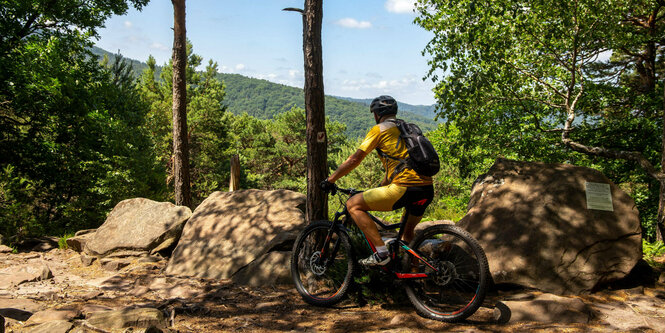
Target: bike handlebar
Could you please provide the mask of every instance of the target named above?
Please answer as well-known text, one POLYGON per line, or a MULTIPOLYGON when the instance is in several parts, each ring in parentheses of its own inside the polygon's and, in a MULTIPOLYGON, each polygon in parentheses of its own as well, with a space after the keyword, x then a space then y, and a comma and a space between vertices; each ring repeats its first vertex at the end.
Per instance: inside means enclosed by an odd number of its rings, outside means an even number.
POLYGON ((363 191, 354 189, 355 188, 342 188, 338 186, 335 184, 333 184, 336 191, 352 196, 358 193, 364 192, 363 191))

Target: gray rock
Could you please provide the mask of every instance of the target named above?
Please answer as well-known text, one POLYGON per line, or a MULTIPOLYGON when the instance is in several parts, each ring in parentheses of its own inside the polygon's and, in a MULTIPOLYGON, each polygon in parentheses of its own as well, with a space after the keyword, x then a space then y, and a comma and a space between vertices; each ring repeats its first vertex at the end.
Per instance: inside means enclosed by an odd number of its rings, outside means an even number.
POLYGON ((86 320, 88 325, 101 329, 108 330, 131 327, 138 327, 147 328, 153 326, 163 328, 167 327, 167 322, 162 311, 152 308, 127 308, 125 309, 112 311, 91 313, 86 320))
POLYGON ((68 321, 62 320, 53 321, 44 323, 36 326, 30 327, 24 330, 24 332, 29 333, 64 333, 68 332, 72 329, 74 325, 68 321))
POLYGON ((13 249, 5 245, 0 245, 0 253, 10 253, 14 250, 13 249))
POLYGON ((148 252, 161 247, 163 243, 173 242, 173 238, 178 238, 185 223, 191 215, 191 211, 188 207, 176 206, 167 202, 157 202, 142 198, 123 200, 115 206, 108 216, 105 222, 86 243, 84 252, 98 256, 105 256, 117 251, 130 250, 128 251, 148 252))
POLYGON ((131 264, 130 263, 129 261, 121 260, 105 259, 101 259, 100 262, 101 266, 104 270, 111 271, 118 271, 123 268, 131 264))
POLYGON ((263 255, 244 267, 233 275, 232 281, 237 284, 253 286, 253 287, 291 284, 292 280, 290 272, 290 251, 272 251, 263 255))
POLYGON ((81 236, 93 233, 97 231, 97 229, 83 229, 85 230, 80 230, 75 233, 74 236, 81 236))
POLYGON ((89 318, 92 314, 96 313, 114 311, 115 309, 106 306, 95 304, 85 304, 81 309, 81 313, 83 314, 85 318, 89 318))
POLYGON ((585 324, 589 322, 592 311, 586 304, 579 299, 563 297, 550 294, 542 294, 531 300, 506 301, 502 302, 510 311, 509 323, 524 322, 532 322, 558 324, 565 324, 580 323, 585 324))
POLYGON ((38 303, 29 299, 11 298, 0 298, 0 314, 4 317, 14 319, 20 321, 25 321, 36 312, 40 311, 43 307, 38 303))
POLYGON ((81 254, 80 257, 81 261, 84 266, 89 266, 97 259, 96 257, 83 254, 81 254))
POLYGON ((41 311, 35 313, 27 320, 26 325, 28 326, 41 324, 54 321, 70 321, 76 318, 81 315, 80 311, 76 309, 49 309, 41 311))
POLYGON ((181 238, 166 268, 166 274, 203 277, 216 279, 232 277, 238 270, 272 250, 286 248, 293 243, 298 231, 305 227, 304 211, 305 195, 286 190, 265 191, 255 190, 241 190, 232 192, 215 192, 199 205, 185 227, 181 238))
POLYGON ((41 262, 28 264, 17 267, 11 267, 0 270, 0 289, 6 289, 14 287, 27 282, 41 281, 53 278, 53 275, 50 269, 42 260, 41 262))
POLYGON ((65 241, 68 247, 69 248, 77 252, 82 252, 85 248, 85 246, 88 240, 91 239, 94 234, 95 233, 87 233, 85 234, 84 234, 72 237, 69 238, 65 241))
POLYGON ((495 283, 517 284, 558 294, 576 294, 590 291, 597 286, 626 276, 641 258, 641 228, 637 209, 632 198, 612 183, 601 173, 592 169, 563 164, 530 163, 499 159, 486 174, 478 177, 473 186, 467 214, 457 225, 466 229, 481 243, 487 255, 492 276, 495 283), (587 209, 585 182, 609 184, 612 200, 613 211, 587 209))

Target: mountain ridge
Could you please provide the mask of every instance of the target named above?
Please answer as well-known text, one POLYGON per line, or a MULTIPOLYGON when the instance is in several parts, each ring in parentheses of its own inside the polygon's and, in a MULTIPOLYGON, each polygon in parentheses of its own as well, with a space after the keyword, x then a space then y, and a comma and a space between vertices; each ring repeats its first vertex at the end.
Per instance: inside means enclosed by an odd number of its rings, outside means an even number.
MULTIPOLYGON (((245 113, 260 119, 272 119, 275 115, 289 110, 293 107, 304 108, 304 96, 303 89, 261 79, 253 78, 233 73, 218 73, 217 78, 224 83, 226 95, 223 102, 229 112, 238 115, 245 113)), ((364 136, 369 128, 375 124, 374 119, 368 115, 368 106, 372 99, 358 99, 325 95, 326 117, 333 121, 341 122, 347 126, 346 135, 350 138, 359 138, 364 136)), ((430 131, 436 128, 438 121, 434 121, 434 112, 435 106, 416 106, 397 101, 400 108, 400 118, 417 124, 425 132, 430 131)), ((138 60, 122 57, 130 63, 137 77, 147 67, 146 63, 138 60)), ((113 61, 116 55, 98 47, 93 47, 92 52, 99 57, 106 56, 113 61)), ((161 71, 162 66, 156 66, 157 77, 161 71)))

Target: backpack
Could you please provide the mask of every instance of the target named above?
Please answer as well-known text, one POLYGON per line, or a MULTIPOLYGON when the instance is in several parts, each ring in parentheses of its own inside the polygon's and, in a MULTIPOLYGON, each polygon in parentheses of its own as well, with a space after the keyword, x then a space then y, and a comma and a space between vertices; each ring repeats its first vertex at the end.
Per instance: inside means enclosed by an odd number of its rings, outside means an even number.
POLYGON ((400 132, 400 139, 405 143, 408 154, 407 159, 401 159, 390 156, 379 149, 377 149, 380 156, 386 157, 400 162, 390 178, 390 180, 407 168, 411 168, 419 174, 425 176, 434 176, 440 170, 440 164, 438 155, 432 144, 423 134, 420 128, 416 125, 400 119, 392 120, 387 121, 395 123, 400 132))

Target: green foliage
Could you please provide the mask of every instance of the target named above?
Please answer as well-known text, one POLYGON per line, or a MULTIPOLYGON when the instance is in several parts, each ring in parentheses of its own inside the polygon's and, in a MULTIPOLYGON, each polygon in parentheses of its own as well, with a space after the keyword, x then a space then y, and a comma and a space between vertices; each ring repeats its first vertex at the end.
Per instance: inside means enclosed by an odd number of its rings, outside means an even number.
MULTIPOLYGON (((431 56, 429 77, 438 83, 435 92, 440 104, 439 114, 457 127, 461 133, 461 142, 469 149, 480 149, 496 155, 547 162, 566 162, 600 169, 617 183, 629 181, 648 185, 651 190, 634 193, 648 194, 649 198, 638 198, 643 216, 652 216, 657 195, 645 171, 632 161, 616 161, 617 155, 606 151, 640 152, 658 170, 662 155, 663 87, 656 74, 662 72, 663 58, 660 46, 665 35, 665 25, 659 22, 651 25, 638 24, 651 14, 662 15, 664 8, 654 1, 597 1, 587 0, 571 2, 553 1, 480 1, 420 0, 417 5, 419 14, 416 23, 435 34, 424 52, 431 56)), ((655 220, 651 220, 646 229, 651 230, 655 220)))
POLYGON ((33 229, 36 223, 34 215, 35 185, 31 180, 20 176, 16 174, 15 167, 11 165, 6 165, 0 172, 0 235, 4 235, 8 237, 5 241, 9 244, 14 244, 25 236, 29 230, 33 229))
MULTIPOLYGON (((224 103, 228 105, 228 110, 237 115, 245 113, 261 119, 271 119, 278 114, 288 111, 293 107, 304 108, 304 94, 302 89, 291 87, 262 80, 248 78, 237 74, 218 74, 219 78, 227 84, 227 98, 224 103)), ((351 138, 363 137, 369 128, 374 125, 374 120, 369 113, 369 106, 362 102, 347 100, 326 95, 325 100, 326 115, 333 121, 343 123, 346 127, 345 134, 351 138)), ((433 122, 430 118, 406 111, 400 113, 400 117, 418 124, 424 131, 434 128, 433 122)))
POLYGON ((653 258, 658 257, 665 255, 665 243, 662 241, 658 241, 651 243, 646 240, 642 240, 643 252, 643 257, 646 262, 653 267, 660 269, 665 269, 665 266, 654 261, 653 258))
MULTIPOLYGON (((216 77, 218 64, 210 60, 204 72, 197 72, 196 68, 202 64, 202 57, 193 53, 192 43, 187 44, 187 110, 190 156, 190 174, 192 181, 192 200, 194 207, 214 191, 219 190, 229 181, 229 161, 231 154, 231 145, 229 129, 231 122, 231 115, 226 112, 222 102, 225 96, 225 87, 216 77)), ((147 125, 159 163, 169 176, 167 181, 171 186, 172 178, 171 160, 173 140, 172 135, 172 62, 160 69, 159 79, 155 79, 157 67, 153 57, 149 57, 146 68, 140 76, 138 88, 145 103, 150 104, 150 111, 147 115, 147 125)), ((169 197, 173 196, 169 190, 169 197)))
POLYGON ((126 13, 129 3, 140 9, 147 1, 73 1, 13 1, 4 3, 1 10, 4 18, 0 23, 0 133, 0 167, 2 171, 2 233, 15 242, 26 236, 62 232, 99 224, 111 206, 128 195, 151 195, 154 183, 151 163, 145 163, 146 136, 136 128, 141 126, 146 108, 135 95, 130 70, 119 61, 105 67, 96 62, 85 49, 101 24, 109 15, 126 13))
POLYGON ((59 238, 58 241, 58 247, 63 250, 68 249, 67 239, 74 237, 74 233, 67 233, 59 238))
MULTIPOLYGON (((305 110, 295 107, 288 111, 277 115, 273 120, 262 120, 245 114, 233 117, 231 126, 235 143, 234 149, 238 153, 242 167, 241 180, 241 187, 248 188, 276 189, 281 188, 304 192, 306 188, 306 133, 305 110)), ((327 120, 326 125, 328 140, 328 156, 336 154, 341 146, 347 141, 344 134, 345 126, 337 122, 327 120)))

